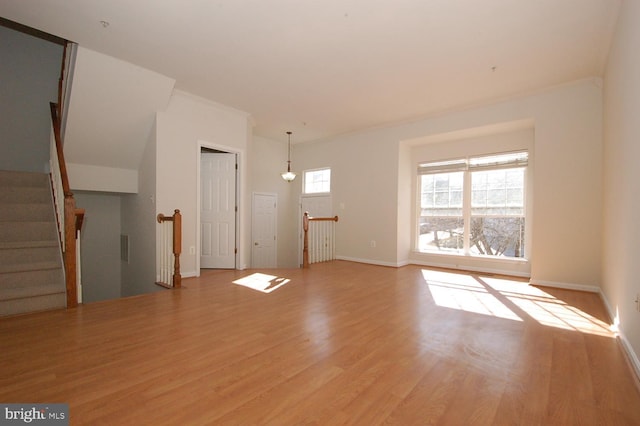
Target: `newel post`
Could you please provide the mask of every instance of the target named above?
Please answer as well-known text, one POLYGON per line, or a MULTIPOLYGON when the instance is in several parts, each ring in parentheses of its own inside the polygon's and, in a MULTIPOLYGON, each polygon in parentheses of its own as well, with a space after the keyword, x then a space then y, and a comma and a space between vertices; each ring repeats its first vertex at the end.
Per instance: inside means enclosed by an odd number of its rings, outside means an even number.
POLYGON ((308 240, 309 218, 309 213, 305 212, 303 216, 303 228, 304 232, 303 243, 303 268, 308 268, 309 266, 308 240))
POLYGON ((174 263, 173 286, 175 288, 180 288, 181 286, 180 260, 182 236, 181 235, 181 214, 179 209, 174 210, 173 231, 173 236, 174 234, 173 243, 174 263))
POLYGON ((64 255, 66 290, 67 308, 72 308, 78 306, 77 287, 77 261, 76 238, 76 212, 75 201, 71 192, 64 194, 64 218, 65 224, 64 228, 65 232, 65 250, 64 255))

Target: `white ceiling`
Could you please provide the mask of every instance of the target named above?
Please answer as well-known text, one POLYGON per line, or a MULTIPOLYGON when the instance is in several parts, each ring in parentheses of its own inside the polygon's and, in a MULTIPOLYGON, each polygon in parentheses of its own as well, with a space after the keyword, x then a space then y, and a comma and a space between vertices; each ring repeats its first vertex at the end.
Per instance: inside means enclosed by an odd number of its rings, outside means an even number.
POLYGON ((0 0, 0 16, 76 42, 87 48, 145 67, 176 80, 175 87, 250 113, 255 121, 254 134, 285 141, 287 129, 294 132, 293 142, 313 140, 370 127, 400 122, 503 98, 578 79, 602 75, 619 8, 619 0, 108 0, 0 0))

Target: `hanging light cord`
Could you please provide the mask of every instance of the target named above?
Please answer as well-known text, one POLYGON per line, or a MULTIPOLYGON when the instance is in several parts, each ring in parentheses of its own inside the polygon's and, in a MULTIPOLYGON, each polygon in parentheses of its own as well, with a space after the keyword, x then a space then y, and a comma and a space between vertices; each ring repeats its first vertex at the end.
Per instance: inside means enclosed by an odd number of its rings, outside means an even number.
POLYGON ((288 134, 288 166, 287 171, 290 172, 290 162, 291 164, 290 158, 291 148, 290 144, 290 140, 292 132, 290 131, 285 132, 288 134))

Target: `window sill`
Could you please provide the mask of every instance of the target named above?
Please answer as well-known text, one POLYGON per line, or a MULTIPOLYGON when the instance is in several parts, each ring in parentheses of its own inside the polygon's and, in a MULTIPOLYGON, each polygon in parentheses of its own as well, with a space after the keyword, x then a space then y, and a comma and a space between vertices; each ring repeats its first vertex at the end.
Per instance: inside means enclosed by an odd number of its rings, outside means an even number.
POLYGON ((450 268, 493 273, 522 276, 526 277, 530 276, 530 260, 521 258, 509 258, 489 256, 469 255, 453 253, 445 253, 425 252, 417 250, 412 250, 410 257, 410 262, 427 266, 450 268))
POLYGON ((530 259, 524 258, 517 258, 497 256, 483 255, 451 253, 434 252, 428 251, 413 250, 412 252, 415 254, 428 256, 441 257, 454 257, 474 259, 484 260, 491 261, 508 262, 521 263, 528 263, 530 259))

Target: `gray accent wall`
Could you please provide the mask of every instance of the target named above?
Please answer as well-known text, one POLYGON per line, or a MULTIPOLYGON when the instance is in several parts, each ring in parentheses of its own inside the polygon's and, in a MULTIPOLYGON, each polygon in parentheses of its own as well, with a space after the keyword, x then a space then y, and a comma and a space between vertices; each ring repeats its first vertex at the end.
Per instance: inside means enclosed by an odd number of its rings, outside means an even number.
POLYGON ((81 260, 82 268, 81 272, 83 295, 83 303, 93 302, 121 297, 121 271, 120 248, 121 215, 122 195, 116 194, 75 191, 74 196, 78 206, 85 209, 85 217, 81 234, 81 260))
POLYGON ((142 160, 138 172, 138 193, 122 195, 122 234, 129 236, 129 263, 122 263, 122 297, 130 296, 163 290, 163 288, 155 284, 156 280, 156 232, 157 228, 156 215, 156 130, 155 123, 148 137, 142 160))
POLYGON ((62 62, 63 46, 1 26, 0 28, 0 170, 48 172, 50 135, 51 123, 49 102, 57 102, 57 86, 62 62))

